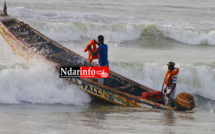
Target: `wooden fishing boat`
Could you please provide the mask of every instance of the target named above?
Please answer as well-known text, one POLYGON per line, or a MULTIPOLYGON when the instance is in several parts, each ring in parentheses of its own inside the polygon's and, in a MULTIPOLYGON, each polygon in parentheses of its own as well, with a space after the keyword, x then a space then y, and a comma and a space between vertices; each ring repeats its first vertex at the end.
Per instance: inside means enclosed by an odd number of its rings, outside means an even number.
MULTIPOLYGON (((35 58, 42 59, 44 60, 58 69, 59 66, 99 66, 95 63, 89 63, 87 59, 83 57, 68 49, 47 37, 28 25, 23 22, 13 18, 8 19, 2 19, 0 22, 0 33, 9 45, 17 54, 26 59, 30 59, 35 58)), ((163 98, 157 99, 151 99, 147 100, 142 98, 142 94, 154 91, 154 90, 112 71, 110 71, 109 78, 105 79, 104 84, 100 84, 93 79, 85 78, 84 79, 78 78, 64 78, 69 82, 70 82, 79 86, 79 88, 90 94, 94 96, 118 105, 130 107, 149 108, 154 108, 168 110, 174 110, 174 108, 163 105, 163 98)), ((193 109, 191 108, 184 108, 187 109, 193 109)))

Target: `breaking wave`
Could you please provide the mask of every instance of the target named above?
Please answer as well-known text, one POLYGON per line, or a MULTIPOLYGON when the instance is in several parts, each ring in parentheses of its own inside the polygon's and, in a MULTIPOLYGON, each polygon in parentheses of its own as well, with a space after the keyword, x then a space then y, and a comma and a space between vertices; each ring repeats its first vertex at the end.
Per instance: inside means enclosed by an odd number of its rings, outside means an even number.
POLYGON ((91 100, 89 95, 74 85, 68 84, 61 79, 59 79, 58 73, 56 73, 54 68, 41 61, 33 60, 27 61, 14 54, 11 48, 9 48, 8 44, 4 41, 2 37, 0 37, 1 46, 0 55, 0 62, 1 60, 0 69, 0 103, 7 104, 15 104, 23 102, 33 103, 46 104, 64 104, 83 105, 90 102, 91 100))
MULTIPOLYGON (((62 12, 56 11, 40 11, 30 10, 23 7, 18 7, 9 9, 9 13, 18 18, 23 19, 36 29, 53 39, 57 41, 61 41, 80 40, 86 38, 94 38, 98 36, 96 35, 103 34, 108 41, 123 42, 136 40, 142 38, 143 40, 146 36, 153 39, 160 38, 165 38, 173 40, 184 44, 195 45, 215 45, 215 30, 209 28, 209 29, 199 28, 199 26, 195 26, 187 22, 179 20, 180 21, 173 21, 156 19, 151 21, 140 19, 142 18, 129 17, 115 16, 111 15, 95 14, 90 13, 86 14, 80 13, 62 12)), ((201 26, 208 22, 205 20, 203 24, 200 22, 201 26)))
POLYGON ((90 39, 97 37, 98 34, 103 34, 109 41, 120 42, 131 41, 136 40, 140 38, 150 37, 155 39, 160 38, 166 38, 171 39, 184 44, 197 45, 215 45, 215 30, 202 32, 204 31, 197 31, 194 29, 184 29, 172 28, 163 26, 159 26, 154 24, 148 25, 144 24, 140 25, 124 24, 94 24, 78 22, 72 22, 68 23, 58 22, 59 23, 52 22, 48 23, 40 22, 40 23, 34 24, 32 23, 34 28, 39 29, 39 30, 46 35, 58 41, 80 40, 84 38, 92 38, 90 39), (69 35, 71 36, 66 36, 69 35))

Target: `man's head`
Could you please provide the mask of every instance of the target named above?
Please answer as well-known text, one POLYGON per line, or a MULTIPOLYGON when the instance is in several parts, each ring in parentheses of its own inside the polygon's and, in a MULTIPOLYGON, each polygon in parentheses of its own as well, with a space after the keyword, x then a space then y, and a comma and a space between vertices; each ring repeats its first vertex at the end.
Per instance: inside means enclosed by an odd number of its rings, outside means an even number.
POLYGON ((174 70, 175 63, 174 62, 170 62, 166 65, 168 65, 168 69, 172 71, 173 70, 174 70))
POLYGON ((99 35, 98 37, 98 41, 99 45, 104 44, 104 39, 103 35, 99 35))

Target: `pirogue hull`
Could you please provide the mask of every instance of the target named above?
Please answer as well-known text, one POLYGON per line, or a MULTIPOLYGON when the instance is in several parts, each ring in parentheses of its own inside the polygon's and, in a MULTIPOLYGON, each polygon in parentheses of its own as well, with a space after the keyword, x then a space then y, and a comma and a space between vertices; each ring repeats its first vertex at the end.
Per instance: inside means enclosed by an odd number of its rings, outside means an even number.
MULTIPOLYGON (((42 59, 49 63, 57 69, 60 66, 98 66, 94 63, 89 63, 87 59, 66 48, 42 34, 25 23, 13 18, 10 19, 2 19, 0 23, 0 33, 5 40, 9 45, 17 54, 26 59, 30 59, 35 58, 42 59)), ((154 108, 166 110, 175 110, 171 107, 169 107, 162 104, 162 100, 148 100, 141 98, 142 92, 149 92, 154 90, 134 81, 112 71, 110 71, 110 78, 104 80, 104 85, 100 84, 95 81, 91 79, 69 78, 64 79, 70 82, 79 86, 79 88, 90 94, 94 96, 118 105, 130 107, 149 108, 154 108)))

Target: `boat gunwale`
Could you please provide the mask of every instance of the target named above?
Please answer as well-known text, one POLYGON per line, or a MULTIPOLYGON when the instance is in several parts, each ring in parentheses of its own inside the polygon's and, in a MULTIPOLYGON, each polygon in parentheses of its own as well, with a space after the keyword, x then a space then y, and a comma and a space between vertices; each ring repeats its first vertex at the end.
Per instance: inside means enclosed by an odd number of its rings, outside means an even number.
MULTIPOLYGON (((129 94, 115 89, 111 88, 107 86, 105 87, 107 88, 103 87, 101 87, 106 85, 99 84, 102 86, 98 86, 97 87, 97 82, 93 81, 92 81, 88 83, 95 87, 102 88, 102 90, 110 91, 111 92, 121 96, 129 99, 132 100, 136 101, 140 103, 144 103, 146 105, 153 106, 151 107, 156 107, 160 109, 174 110, 173 108, 159 103, 151 101, 152 100, 147 100, 140 97, 138 97, 134 95, 129 94)), ((78 77, 79 80, 83 81, 85 80, 83 79, 79 79, 78 77)), ((100 97, 99 98, 103 99, 105 98, 100 97)), ((84 81, 86 82, 87 82, 89 81, 84 81)), ((92 92, 87 92, 90 93, 92 92)), ((108 100, 108 99, 104 99, 107 100, 108 100)), ((120 103, 115 103, 118 104, 120 103)), ((84 91, 86 91, 85 89, 84 91)), ((123 106, 125 106, 124 104, 123 106)))

